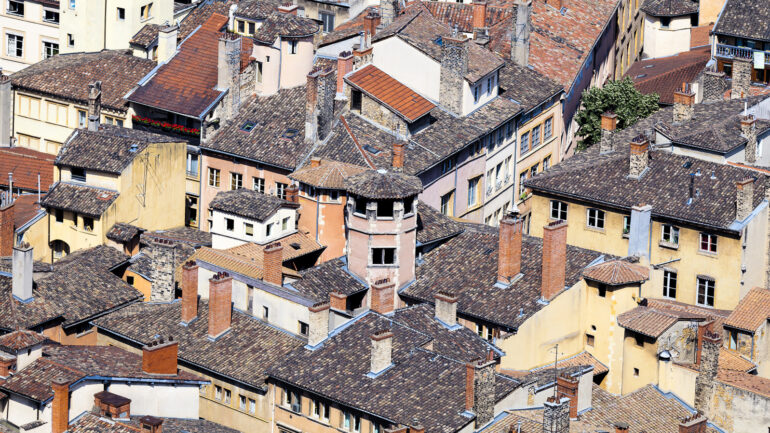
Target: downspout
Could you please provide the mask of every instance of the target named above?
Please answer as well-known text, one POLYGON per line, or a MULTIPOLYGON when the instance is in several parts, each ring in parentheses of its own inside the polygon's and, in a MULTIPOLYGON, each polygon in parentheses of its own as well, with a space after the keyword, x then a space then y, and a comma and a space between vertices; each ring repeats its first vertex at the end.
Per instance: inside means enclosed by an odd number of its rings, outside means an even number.
POLYGON ((277 91, 280 90, 281 86, 281 80, 282 58, 282 38, 279 34, 278 41, 279 60, 278 81, 278 86, 277 91))
MULTIPOLYGON (((454 181, 454 188, 455 194, 454 193, 453 205, 452 214, 453 216, 457 215, 456 210, 458 193, 457 190, 458 170, 457 165, 455 160, 454 181)), ((483 211, 482 214, 483 216, 483 211)))
POLYGON ((103 31, 103 50, 107 49, 106 48, 106 36, 107 16, 107 6, 108 0, 104 0, 104 10, 103 31))
POLYGON ((320 193, 318 197, 316 200, 316 241, 319 242, 319 228, 320 208, 320 193))

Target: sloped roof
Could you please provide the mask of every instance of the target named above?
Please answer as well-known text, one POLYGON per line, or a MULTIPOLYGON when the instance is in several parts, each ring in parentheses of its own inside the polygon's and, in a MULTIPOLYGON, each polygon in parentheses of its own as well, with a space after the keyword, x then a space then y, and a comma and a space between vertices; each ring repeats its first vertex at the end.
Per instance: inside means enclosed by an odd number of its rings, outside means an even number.
POLYGON ((724 326, 740 329, 752 333, 756 332, 762 324, 766 323, 770 316, 770 290, 755 287, 748 292, 740 301, 736 307, 724 322, 724 326))
POLYGON ((618 324, 622 327, 653 338, 657 338, 678 321, 685 320, 703 321, 714 319, 719 323, 728 315, 728 311, 695 306, 664 299, 647 299, 643 304, 621 314, 617 318, 618 324))
POLYGON ((724 6, 717 22, 713 30, 714 33, 759 40, 770 41, 770 11, 765 0, 727 0, 724 6))
POLYGON ((12 172, 14 187, 30 190, 36 190, 38 187, 38 174, 40 177, 40 187, 43 192, 47 191, 49 186, 53 184, 53 167, 55 156, 30 149, 19 147, 11 147, 7 148, 0 148, 0 185, 7 186, 9 181, 8 174, 12 172))
POLYGON ((138 46, 146 49, 152 44, 157 41, 159 32, 162 26, 158 24, 146 24, 129 40, 129 44, 138 46))
POLYGON ((649 268, 638 265, 622 260, 611 260, 590 267, 585 270, 583 274, 585 278, 609 285, 614 286, 624 285, 636 283, 641 283, 649 279, 649 268))
POLYGON ((408 122, 414 122, 437 106, 421 96, 417 93, 373 65, 367 65, 344 78, 346 82, 359 89, 371 97, 380 102, 408 122))
POLYGON ((135 236, 143 231, 143 229, 129 224, 123 223, 115 223, 109 230, 105 236, 109 239, 118 242, 127 242, 134 238, 135 236))
POLYGON ((47 208, 60 209, 77 213, 92 217, 100 217, 110 206, 115 201, 119 195, 118 191, 109 190, 71 182, 57 182, 41 201, 41 206, 47 208))
MULTIPOLYGON (((609 368, 601 362, 590 353, 586 351, 583 351, 577 354, 558 360, 557 366, 560 368, 583 366, 594 366, 593 374, 594 376, 608 372, 609 368)), ((534 372, 554 367, 554 363, 551 363, 544 366, 531 370, 534 372)))
POLYGON ((422 183, 417 177, 407 175, 394 171, 381 170, 368 170, 349 177, 345 179, 345 187, 348 192, 371 199, 399 199, 417 195, 423 190, 422 183))
POLYGON ((0 337, 0 349, 8 352, 15 353, 17 352, 45 342, 48 339, 42 334, 28 330, 16 330, 0 337))
POLYGON ((344 189, 344 179, 350 176, 366 170, 366 168, 361 166, 327 159, 319 160, 318 166, 307 165, 294 172, 289 175, 290 178, 299 182, 319 188, 336 189, 344 189))
POLYGON ((291 14, 277 12, 273 12, 268 16, 257 30, 253 36, 254 40, 266 44, 272 45, 278 37, 293 38, 307 37, 316 34, 319 30, 319 25, 317 21, 307 18, 301 17, 291 14))
POLYGON ((647 15, 658 17, 673 17, 693 14, 697 14, 699 10, 699 3, 695 0, 645 0, 639 9, 649 14, 647 15))
POLYGON ((635 88, 644 94, 657 93, 660 97, 660 104, 674 104, 674 92, 680 90, 682 83, 693 83, 703 71, 710 58, 710 46, 701 48, 665 57, 637 61, 628 70, 625 75, 633 80, 635 88))
POLYGON ((245 188, 235 190, 223 191, 218 192, 209 205, 211 209, 220 211, 263 222, 275 213, 279 208, 299 208, 298 204, 290 202, 273 195, 261 193, 257 191, 245 188))

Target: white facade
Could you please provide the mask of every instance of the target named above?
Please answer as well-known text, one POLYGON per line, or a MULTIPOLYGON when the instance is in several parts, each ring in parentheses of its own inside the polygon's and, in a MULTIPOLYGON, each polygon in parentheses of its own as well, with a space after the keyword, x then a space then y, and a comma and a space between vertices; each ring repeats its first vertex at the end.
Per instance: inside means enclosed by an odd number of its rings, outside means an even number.
POLYGON ((690 16, 685 16, 666 18, 646 16, 644 22, 644 42, 643 49, 644 55, 650 58, 655 58, 669 56, 690 50, 691 36, 691 30, 692 26, 690 16))
POLYGON ((50 56, 58 54, 59 50, 59 11, 57 7, 46 6, 42 3, 20 0, 5 0, 0 11, 0 31, 2 31, 2 47, 0 53, 0 66, 6 74, 19 71, 50 56))
POLYGON ((241 245, 248 242, 252 242, 263 245, 287 236, 296 232, 296 210, 289 208, 280 208, 263 222, 212 209, 212 224, 210 230, 212 237, 212 249, 226 249, 241 245))
POLYGON ((397 37, 390 37, 373 43, 373 65, 414 91, 434 102, 440 100, 440 64, 433 59, 397 37))

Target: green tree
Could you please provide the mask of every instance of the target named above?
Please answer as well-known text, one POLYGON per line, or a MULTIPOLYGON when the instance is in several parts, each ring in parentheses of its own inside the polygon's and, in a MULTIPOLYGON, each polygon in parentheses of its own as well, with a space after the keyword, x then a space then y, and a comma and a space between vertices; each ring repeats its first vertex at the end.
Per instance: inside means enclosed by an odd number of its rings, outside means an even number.
POLYGON ((617 114, 617 128, 622 129, 635 123, 640 119, 645 118, 659 109, 659 95, 655 94, 645 95, 636 90, 631 79, 627 77, 622 80, 608 82, 603 88, 591 87, 583 92, 581 107, 576 115, 576 121, 579 127, 577 134, 582 139, 578 145, 578 150, 584 150, 601 139, 601 114, 610 110, 617 114))

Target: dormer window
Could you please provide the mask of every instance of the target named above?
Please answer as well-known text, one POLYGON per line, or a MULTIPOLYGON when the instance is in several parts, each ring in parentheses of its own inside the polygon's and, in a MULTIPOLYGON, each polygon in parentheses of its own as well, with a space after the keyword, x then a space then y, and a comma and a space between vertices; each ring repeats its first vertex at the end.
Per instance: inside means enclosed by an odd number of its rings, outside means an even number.
POLYGON ((85 169, 81 168, 73 168, 75 167, 71 168, 71 179, 74 181, 81 182, 85 182, 86 180, 86 174, 85 169))

